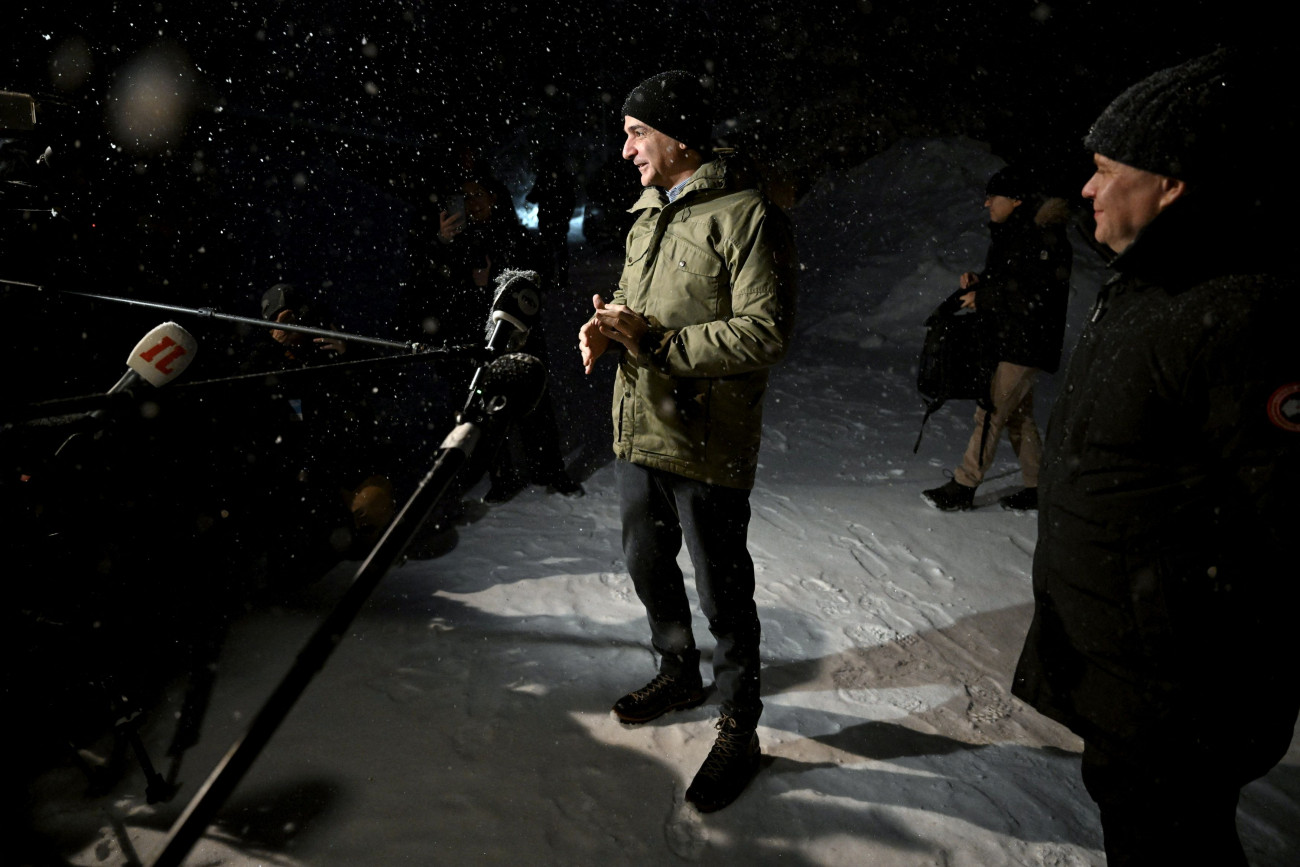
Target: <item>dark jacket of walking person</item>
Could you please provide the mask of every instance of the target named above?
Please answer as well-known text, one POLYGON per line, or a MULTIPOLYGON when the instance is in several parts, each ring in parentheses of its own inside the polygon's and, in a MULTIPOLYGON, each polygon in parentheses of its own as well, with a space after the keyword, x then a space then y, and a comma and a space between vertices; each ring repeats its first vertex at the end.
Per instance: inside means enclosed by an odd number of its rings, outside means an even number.
POLYGON ((987 346, 997 360, 1054 373, 1059 367, 1065 326, 1073 253, 1066 231, 1070 215, 1068 204, 1062 199, 1028 193, 1003 222, 990 222, 991 242, 977 282, 970 287, 977 292, 977 307, 987 336, 987 346))
POLYGON ((982 272, 961 275, 962 306, 976 310, 981 357, 992 366, 987 405, 977 406, 972 433, 961 461, 947 484, 923 492, 924 499, 942 511, 959 511, 973 508, 975 492, 993 463, 1004 430, 1021 465, 1024 488, 999 500, 1005 508, 1024 510, 1036 509, 1041 440, 1034 416, 1034 386, 1040 371, 1055 372, 1059 365, 1066 316, 1073 252, 1065 231, 1070 212, 1066 201, 1041 195, 1032 173, 1018 166, 1008 166, 993 175, 987 185, 985 207, 989 209, 991 242, 982 272))
POLYGON ((547 268, 545 278, 552 289, 567 290, 569 265, 568 238, 571 219, 576 205, 577 180, 568 168, 563 152, 556 148, 545 148, 537 156, 535 160, 536 181, 525 199, 536 205, 539 246, 547 268))

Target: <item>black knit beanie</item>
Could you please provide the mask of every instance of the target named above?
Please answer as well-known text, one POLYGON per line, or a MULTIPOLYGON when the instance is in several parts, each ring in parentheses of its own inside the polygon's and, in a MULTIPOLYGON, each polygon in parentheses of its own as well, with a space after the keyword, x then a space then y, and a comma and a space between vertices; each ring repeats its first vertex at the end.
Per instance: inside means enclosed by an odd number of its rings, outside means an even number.
POLYGON ((632 90, 623 106, 622 114, 644 122, 659 131, 697 151, 706 152, 712 142, 713 116, 709 93, 696 76, 680 69, 661 73, 646 80, 632 90))
POLYGON ((1008 165, 991 176, 986 186, 986 195, 990 196, 999 195, 1010 199, 1025 200, 1036 198, 1037 188, 1031 172, 1018 166, 1008 165))
POLYGON ((1231 160, 1241 129, 1237 128, 1247 111, 1259 111, 1246 86, 1235 53, 1225 48, 1154 74, 1127 89, 1109 105, 1095 121, 1084 142, 1087 149, 1135 168, 1191 182, 1211 180, 1214 173, 1232 170, 1225 162, 1231 160))

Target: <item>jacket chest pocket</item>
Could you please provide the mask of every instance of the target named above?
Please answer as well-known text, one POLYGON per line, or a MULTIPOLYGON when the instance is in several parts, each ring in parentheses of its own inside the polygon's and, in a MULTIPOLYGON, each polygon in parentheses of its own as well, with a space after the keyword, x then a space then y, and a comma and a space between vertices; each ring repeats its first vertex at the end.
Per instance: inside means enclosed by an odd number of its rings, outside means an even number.
POLYGON ((723 261, 715 252, 679 238, 665 238, 665 243, 653 268, 652 289, 656 317, 668 328, 678 328, 693 324, 729 318, 732 314, 729 277, 723 261))
POLYGON ((639 265, 643 266, 652 243, 654 230, 641 227, 638 223, 631 231, 627 240, 625 254, 625 266, 639 265))

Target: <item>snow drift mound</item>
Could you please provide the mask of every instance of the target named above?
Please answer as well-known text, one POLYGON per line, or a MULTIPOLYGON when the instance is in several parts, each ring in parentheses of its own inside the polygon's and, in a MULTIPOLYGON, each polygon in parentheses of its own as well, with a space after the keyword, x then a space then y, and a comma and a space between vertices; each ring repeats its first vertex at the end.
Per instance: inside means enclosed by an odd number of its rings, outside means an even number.
POLYGON ((819 348, 828 340, 863 348, 897 347, 910 353, 919 348, 924 319, 930 310, 957 287, 960 272, 979 269, 988 240, 983 202, 986 179, 1005 163, 980 142, 959 138, 906 140, 857 167, 829 174, 820 180, 793 211, 802 267, 799 330, 803 335, 816 335, 819 348))

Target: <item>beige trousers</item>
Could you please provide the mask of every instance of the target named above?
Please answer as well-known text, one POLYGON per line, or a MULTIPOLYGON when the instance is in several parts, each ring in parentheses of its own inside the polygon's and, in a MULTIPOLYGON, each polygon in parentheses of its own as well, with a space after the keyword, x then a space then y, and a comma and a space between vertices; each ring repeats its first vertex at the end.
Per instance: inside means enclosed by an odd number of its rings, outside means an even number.
POLYGON ((1013 449, 1020 463, 1025 487, 1037 487, 1042 448, 1040 436, 1034 420, 1033 389, 1038 369, 1000 361, 993 375, 990 388, 994 410, 981 455, 980 446, 986 412, 979 407, 974 415, 975 428, 960 466, 954 472, 954 480, 967 487, 977 487, 994 460, 1002 432, 1006 431, 1013 449))

